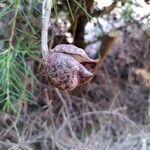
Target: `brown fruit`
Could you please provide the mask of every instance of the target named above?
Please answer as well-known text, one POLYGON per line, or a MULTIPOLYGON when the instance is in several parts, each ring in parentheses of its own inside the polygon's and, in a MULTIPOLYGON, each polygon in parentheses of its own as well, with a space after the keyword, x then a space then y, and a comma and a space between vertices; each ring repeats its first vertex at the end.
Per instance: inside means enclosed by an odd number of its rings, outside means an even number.
POLYGON ((56 46, 48 56, 46 60, 44 60, 44 70, 43 68, 44 75, 46 79, 49 83, 51 83, 58 88, 62 90, 66 90, 70 91, 77 87, 78 86, 87 82, 93 77, 92 68, 94 65, 95 67, 98 61, 99 60, 94 60, 89 58, 83 49, 82 49, 70 44, 69 45, 63 44, 59 44, 61 45, 56 46))

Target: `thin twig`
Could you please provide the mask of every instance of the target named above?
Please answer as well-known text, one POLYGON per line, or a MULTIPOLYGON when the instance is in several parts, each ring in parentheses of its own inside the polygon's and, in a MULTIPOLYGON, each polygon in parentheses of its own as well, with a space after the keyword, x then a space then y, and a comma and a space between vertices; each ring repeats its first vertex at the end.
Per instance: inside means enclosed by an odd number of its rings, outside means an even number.
POLYGON ((51 11, 52 4, 52 0, 45 0, 43 1, 42 14, 42 29, 41 44, 42 56, 45 60, 46 59, 49 53, 48 44, 48 31, 50 19, 51 11))
POLYGON ((101 67, 101 66, 106 58, 108 54, 108 53, 112 47, 114 43, 116 40, 117 36, 116 32, 112 32, 114 31, 111 32, 107 35, 106 35, 102 41, 102 45, 101 48, 99 61, 93 71, 96 75, 97 70, 101 67))
POLYGON ((102 9, 98 11, 93 12, 92 15, 93 16, 97 16, 101 17, 106 14, 108 14, 115 8, 116 8, 117 5, 119 1, 122 1, 120 0, 114 0, 111 5, 108 6, 103 8, 104 9, 102 9))
POLYGON ((12 28, 9 40, 9 48, 13 47, 12 46, 12 43, 15 30, 16 22, 19 8, 20 0, 17 0, 16 8, 15 13, 15 15, 13 21, 12 28))

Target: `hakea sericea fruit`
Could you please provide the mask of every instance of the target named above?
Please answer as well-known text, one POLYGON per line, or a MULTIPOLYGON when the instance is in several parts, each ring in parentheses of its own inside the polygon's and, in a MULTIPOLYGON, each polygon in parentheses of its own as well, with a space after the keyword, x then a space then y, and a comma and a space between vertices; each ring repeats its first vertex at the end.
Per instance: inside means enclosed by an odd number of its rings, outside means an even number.
POLYGON ((62 90, 70 91, 77 87, 78 86, 83 84, 89 81, 94 76, 93 72, 93 68, 95 67, 98 62, 98 60, 96 60, 90 59, 84 50, 73 45, 69 44, 68 45, 64 44, 60 44, 54 48, 48 56, 46 60, 44 60, 43 70, 44 76, 48 82, 49 83, 53 84, 56 87, 62 90))

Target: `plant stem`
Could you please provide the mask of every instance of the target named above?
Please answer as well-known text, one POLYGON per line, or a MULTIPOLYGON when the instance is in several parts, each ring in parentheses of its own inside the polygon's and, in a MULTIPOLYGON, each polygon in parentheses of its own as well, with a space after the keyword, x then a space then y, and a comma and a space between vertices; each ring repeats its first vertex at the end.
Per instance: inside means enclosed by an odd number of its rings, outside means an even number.
POLYGON ((43 1, 42 14, 42 30, 41 41, 41 45, 42 55, 43 59, 47 59, 48 53, 49 55, 48 42, 48 29, 50 20, 51 10, 52 4, 52 0, 45 0, 43 1))
POLYGON ((117 35, 115 32, 111 32, 107 35, 105 35, 103 41, 102 39, 102 44, 100 54, 99 61, 95 68, 94 69, 93 73, 94 71, 95 75, 97 71, 101 66, 106 58, 108 54, 108 53, 112 47, 115 41, 116 41, 117 35))
POLYGON ((18 11, 19 9, 20 0, 16 0, 16 6, 15 15, 13 21, 12 28, 9 40, 9 48, 11 48, 12 47, 12 43, 15 30, 16 23, 18 11))
POLYGON ((69 9, 72 20, 74 23, 74 16, 70 5, 69 0, 67 0, 68 9, 69 9))

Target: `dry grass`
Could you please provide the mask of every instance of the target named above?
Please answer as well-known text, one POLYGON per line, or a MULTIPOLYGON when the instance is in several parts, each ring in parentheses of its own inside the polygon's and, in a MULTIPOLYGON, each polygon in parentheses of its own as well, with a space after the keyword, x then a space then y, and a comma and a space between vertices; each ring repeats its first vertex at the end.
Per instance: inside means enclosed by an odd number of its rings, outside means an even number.
POLYGON ((46 110, 44 107, 35 111, 29 112, 26 114, 21 113, 16 116, 9 114, 5 114, 1 115, 1 124, 0 141, 1 149, 18 150, 22 149, 25 150, 47 150, 51 149, 74 150, 108 150, 135 149, 146 150, 150 148, 150 135, 148 131, 149 125, 144 125, 138 124, 132 121, 127 115, 127 107, 116 107, 115 102, 119 100, 118 97, 119 93, 116 94, 108 110, 101 110, 97 108, 93 102, 87 101, 85 97, 81 98, 73 96, 73 97, 56 89, 54 90, 59 98, 61 105, 58 113, 55 113, 51 102, 46 106, 46 110))

